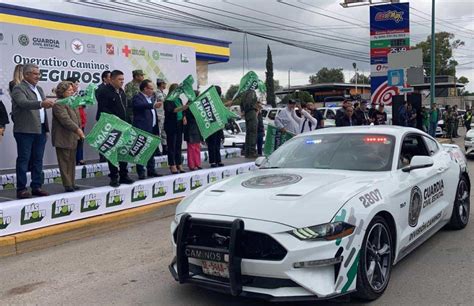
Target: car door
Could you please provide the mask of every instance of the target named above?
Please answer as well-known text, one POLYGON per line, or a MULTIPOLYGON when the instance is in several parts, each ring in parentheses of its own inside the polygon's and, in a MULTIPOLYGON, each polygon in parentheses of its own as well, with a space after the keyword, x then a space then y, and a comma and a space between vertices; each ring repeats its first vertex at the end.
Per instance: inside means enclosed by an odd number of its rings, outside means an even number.
POLYGON ((410 251, 410 247, 423 236, 442 219, 441 213, 445 204, 441 204, 443 201, 445 178, 443 173, 445 164, 435 155, 442 152, 438 152, 432 155, 423 139, 423 135, 416 133, 411 133, 404 136, 398 158, 399 160, 398 168, 395 174, 395 179, 398 184, 398 188, 393 197, 395 205, 399 206, 399 214, 397 219, 399 242, 398 248, 402 253, 410 251), (432 156, 434 164, 429 167, 413 170, 409 172, 405 172, 401 169, 408 166, 413 156, 432 156))

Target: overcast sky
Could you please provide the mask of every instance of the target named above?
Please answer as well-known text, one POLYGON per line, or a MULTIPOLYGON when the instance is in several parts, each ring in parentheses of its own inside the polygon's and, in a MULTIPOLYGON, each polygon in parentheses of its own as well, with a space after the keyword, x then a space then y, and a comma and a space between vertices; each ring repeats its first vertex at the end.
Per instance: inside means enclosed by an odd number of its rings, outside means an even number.
MULTIPOLYGON (((344 9, 339 4, 342 0, 212 0, 198 0, 178 1, 154 1, 154 2, 191 13, 241 29, 276 36, 285 40, 291 39, 315 44, 346 49, 352 55, 356 54, 360 57, 368 57, 369 48, 368 7, 348 8, 344 9)), ((291 69, 291 85, 307 84, 309 75, 316 73, 321 67, 344 68, 347 82, 354 74, 352 63, 356 62, 360 70, 368 75, 370 68, 368 63, 352 59, 344 59, 298 48, 247 35, 247 44, 244 44, 244 34, 161 21, 155 18, 141 17, 94 8, 59 0, 0 0, 0 2, 65 13, 139 25, 171 31, 231 41, 231 58, 229 62, 211 65, 209 71, 209 82, 227 88, 232 84, 238 83, 244 71, 255 70, 261 78, 265 78, 266 45, 270 45, 273 55, 275 78, 285 87, 288 83, 288 70, 291 69)), ((465 75, 471 82, 467 89, 474 92, 474 0, 437 0, 437 31, 442 30, 452 32, 467 44, 455 53, 456 60, 462 65, 458 67, 458 77, 465 75)), ((410 1, 411 11, 411 40, 413 44, 425 39, 430 33, 431 0, 410 1)), ((140 1, 127 1, 135 4, 140 1)))

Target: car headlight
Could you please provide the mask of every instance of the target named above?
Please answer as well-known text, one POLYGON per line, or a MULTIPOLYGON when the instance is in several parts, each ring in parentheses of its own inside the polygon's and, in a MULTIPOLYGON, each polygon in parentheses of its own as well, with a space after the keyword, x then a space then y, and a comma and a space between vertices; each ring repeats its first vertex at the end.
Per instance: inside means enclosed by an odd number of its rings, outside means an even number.
POLYGON ((338 222, 330 223, 301 228, 289 231, 288 233, 301 240, 333 240, 344 237, 350 235, 354 232, 355 226, 341 221, 338 222))

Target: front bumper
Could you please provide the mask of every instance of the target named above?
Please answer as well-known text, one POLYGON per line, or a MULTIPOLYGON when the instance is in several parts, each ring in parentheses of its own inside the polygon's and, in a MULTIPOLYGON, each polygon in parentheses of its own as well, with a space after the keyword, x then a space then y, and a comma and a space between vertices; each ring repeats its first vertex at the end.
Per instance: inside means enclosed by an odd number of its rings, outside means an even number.
POLYGON ((464 145, 465 147, 466 155, 468 155, 474 153, 474 142, 470 141, 465 141, 464 145))
MULTIPOLYGON (((251 297, 274 301, 321 300, 333 298, 350 293, 355 289, 355 280, 351 287, 341 283, 341 275, 346 275, 349 266, 343 263, 307 268, 293 268, 296 262, 314 261, 342 256, 349 256, 349 252, 345 252, 343 247, 332 241, 315 241, 311 242, 301 241, 285 232, 293 228, 268 222, 227 218, 226 221, 219 220, 199 219, 188 217, 182 217, 179 228, 175 221, 171 232, 177 231, 173 242, 176 256, 169 267, 171 273, 176 280, 181 283, 192 283, 213 290, 237 296, 251 297), (221 222, 231 227, 231 236, 228 248, 229 256, 228 264, 229 268, 229 278, 222 278, 204 274, 201 266, 202 260, 185 256, 185 251, 187 246, 185 240, 187 224, 191 224, 196 220, 200 222, 221 222), (241 258, 238 245, 244 230, 256 232, 265 228, 266 232, 287 250, 285 257, 280 260, 262 260, 241 258)), ((356 257, 352 251, 351 257, 356 257)))

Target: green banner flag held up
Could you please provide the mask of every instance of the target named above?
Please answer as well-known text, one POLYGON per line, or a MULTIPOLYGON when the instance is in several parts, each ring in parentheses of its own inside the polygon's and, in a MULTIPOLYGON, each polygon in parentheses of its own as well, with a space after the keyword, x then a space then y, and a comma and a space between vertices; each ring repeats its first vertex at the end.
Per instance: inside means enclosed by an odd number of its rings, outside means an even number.
POLYGON ((287 132, 281 132, 280 129, 274 126, 270 125, 268 125, 266 133, 264 148, 264 155, 267 156, 271 155, 273 152, 285 142, 295 136, 294 134, 287 132))
POLYGON ((95 92, 97 88, 97 86, 96 85, 91 83, 87 87, 85 91, 81 92, 81 94, 79 95, 72 96, 62 99, 60 99, 56 100, 56 103, 64 105, 68 105, 73 108, 78 108, 76 107, 83 106, 92 105, 96 104, 95 92))
POLYGON ((129 124, 115 116, 107 113, 102 113, 100 119, 86 138, 86 142, 114 165, 117 166, 120 161, 146 165, 149 159, 154 153, 160 142, 160 138, 139 129, 133 127, 129 124))
POLYGON ((225 107, 215 87, 212 86, 199 96, 194 102, 190 103, 189 107, 195 118, 202 136, 205 139, 217 131, 224 128, 227 122, 231 112, 225 107))
POLYGON ((265 93, 266 91, 266 87, 264 83, 258 78, 257 74, 253 71, 249 71, 248 73, 243 76, 240 82, 238 91, 237 91, 232 100, 234 100, 241 94, 249 90, 254 90, 258 89, 260 93, 265 93))
POLYGON ((167 96, 168 101, 169 100, 173 100, 177 98, 182 94, 184 93, 188 100, 192 101, 196 99, 196 96, 193 87, 194 81, 194 77, 193 79, 192 75, 188 75, 184 81, 171 93, 167 96))
POLYGON ((139 164, 145 166, 150 158, 154 155, 156 149, 160 143, 160 138, 144 131, 133 127, 129 129, 129 134, 125 141, 124 146, 120 147, 118 153, 118 160, 135 164, 139 164))

